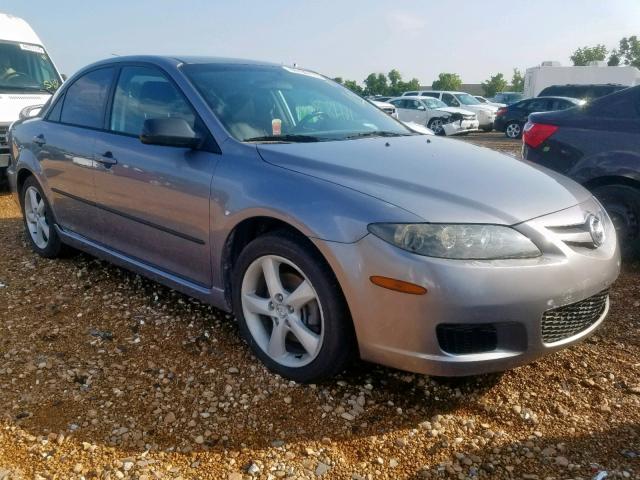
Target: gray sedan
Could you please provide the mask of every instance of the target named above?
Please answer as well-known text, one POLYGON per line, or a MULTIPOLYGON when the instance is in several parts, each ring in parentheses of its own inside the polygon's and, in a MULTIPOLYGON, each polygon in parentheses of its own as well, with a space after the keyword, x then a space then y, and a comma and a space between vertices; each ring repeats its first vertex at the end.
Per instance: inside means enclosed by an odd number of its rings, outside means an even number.
POLYGON ((259 359, 278 374, 299 381, 313 381, 341 371, 353 356, 395 367, 435 375, 469 375, 512 368, 580 340, 597 328, 610 309, 607 290, 619 274, 619 255, 614 228, 600 204, 581 186, 554 172, 461 142, 417 134, 343 87, 315 72, 273 64, 210 58, 118 57, 88 66, 66 82, 37 118, 20 120, 10 129, 10 182, 23 211, 27 236, 35 253, 56 258, 66 247, 75 247, 139 273, 236 315, 243 335, 259 359))

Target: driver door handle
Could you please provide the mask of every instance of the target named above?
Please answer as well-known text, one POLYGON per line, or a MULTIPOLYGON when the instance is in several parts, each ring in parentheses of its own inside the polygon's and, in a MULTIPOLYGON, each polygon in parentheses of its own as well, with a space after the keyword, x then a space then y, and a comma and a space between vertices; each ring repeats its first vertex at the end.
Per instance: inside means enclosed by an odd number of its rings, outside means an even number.
POLYGON ((116 159, 111 151, 107 151, 100 155, 97 159, 97 161, 105 166, 105 168, 109 168, 113 165, 117 164, 117 159, 116 159))
POLYGON ((39 135, 33 137, 32 142, 40 147, 41 147, 46 144, 46 140, 43 134, 39 134, 39 135))

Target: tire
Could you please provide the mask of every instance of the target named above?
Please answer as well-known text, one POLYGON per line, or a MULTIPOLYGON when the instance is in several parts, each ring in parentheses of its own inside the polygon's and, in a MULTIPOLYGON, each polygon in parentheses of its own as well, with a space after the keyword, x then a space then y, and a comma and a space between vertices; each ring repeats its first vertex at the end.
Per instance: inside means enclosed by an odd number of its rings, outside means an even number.
POLYGON ((444 129, 442 128, 443 122, 442 118, 433 118, 428 122, 427 127, 433 131, 436 135, 443 136, 445 135, 444 129))
POLYGON ((233 307, 239 323, 240 331, 254 353, 270 370, 286 378, 304 383, 317 381, 334 375, 342 371, 355 353, 355 337, 348 309, 337 280, 323 259, 298 237, 286 231, 277 231, 259 237, 248 244, 241 252, 233 271, 232 284, 232 297, 233 307))
POLYGON ((25 229, 26 236, 30 244, 33 251, 43 257, 50 258, 55 258, 61 256, 65 249, 55 229, 55 225, 53 214, 49 203, 45 196, 41 187, 35 178, 31 176, 25 182, 20 193, 20 201, 25 229))
POLYGON ((507 138, 514 139, 519 139, 522 137, 523 129, 522 124, 519 122, 510 121, 505 126, 505 134, 507 138))
POLYGON ((622 254, 624 258, 631 258, 640 257, 640 190, 631 186, 623 185, 605 185, 593 189, 593 193, 602 204, 611 218, 614 224, 622 254))

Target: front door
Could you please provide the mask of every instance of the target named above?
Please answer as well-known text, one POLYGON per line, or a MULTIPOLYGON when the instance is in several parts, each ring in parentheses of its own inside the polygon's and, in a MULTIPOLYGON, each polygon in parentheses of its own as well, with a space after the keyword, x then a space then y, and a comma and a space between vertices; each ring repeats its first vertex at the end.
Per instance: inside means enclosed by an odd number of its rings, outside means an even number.
POLYGON ((144 144, 138 139, 145 119, 174 117, 183 118, 197 131, 204 130, 195 112, 175 85, 158 68, 145 66, 123 66, 115 87, 107 131, 99 134, 96 143, 96 156, 105 165, 95 173, 97 203, 101 209, 104 226, 101 239, 108 247, 163 271, 209 287, 212 276, 210 252, 210 191, 214 167, 220 155, 202 150, 144 144))

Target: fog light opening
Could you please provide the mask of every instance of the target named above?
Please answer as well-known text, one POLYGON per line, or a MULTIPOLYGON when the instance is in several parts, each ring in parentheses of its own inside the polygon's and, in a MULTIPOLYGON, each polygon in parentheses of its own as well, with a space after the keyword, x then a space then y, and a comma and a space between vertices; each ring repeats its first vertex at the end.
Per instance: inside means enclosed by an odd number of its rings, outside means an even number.
POLYGON ((427 289, 418 285, 400 280, 382 276, 371 276, 370 281, 374 284, 383 288, 404 293, 416 295, 423 295, 427 293, 427 289))

